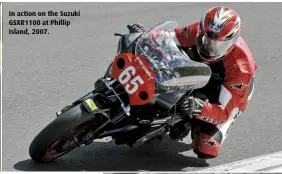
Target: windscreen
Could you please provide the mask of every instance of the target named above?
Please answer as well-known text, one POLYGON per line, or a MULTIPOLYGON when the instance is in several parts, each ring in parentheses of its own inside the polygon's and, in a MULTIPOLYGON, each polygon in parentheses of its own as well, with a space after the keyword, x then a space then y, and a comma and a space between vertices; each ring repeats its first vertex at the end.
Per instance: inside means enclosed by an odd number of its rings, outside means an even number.
POLYGON ((171 31, 178 26, 176 22, 172 21, 168 21, 157 26, 141 36, 137 42, 136 47, 135 54, 140 55, 146 58, 149 62, 155 73, 155 79, 158 84, 165 86, 180 86, 187 85, 196 84, 200 87, 204 86, 208 81, 210 77, 210 69, 207 65, 190 60, 188 56, 183 54, 178 48, 174 40, 176 38, 172 35, 161 34, 165 31, 171 31))

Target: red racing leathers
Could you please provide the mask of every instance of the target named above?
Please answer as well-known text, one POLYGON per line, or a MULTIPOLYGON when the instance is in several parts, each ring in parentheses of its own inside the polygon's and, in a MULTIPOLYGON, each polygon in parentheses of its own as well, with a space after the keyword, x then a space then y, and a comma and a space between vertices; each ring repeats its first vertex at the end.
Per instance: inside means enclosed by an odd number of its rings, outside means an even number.
MULTIPOLYGON (((195 129, 198 133, 192 132, 192 137, 193 141, 192 145, 193 149, 198 155, 198 156, 203 155, 206 157, 211 158, 218 156, 220 148, 227 135, 229 129, 239 114, 247 108, 248 100, 251 96, 254 88, 253 79, 257 66, 257 65, 251 52, 242 37, 239 37, 233 50, 218 61, 208 63, 212 71, 212 76, 206 86, 199 90, 205 94, 208 100, 205 103, 200 115, 196 116, 197 120, 201 120, 195 129)), ((199 22, 195 23, 185 27, 180 27, 175 29, 173 34, 181 47, 184 48, 191 59, 195 61, 203 61, 198 54, 196 47, 196 39, 198 32, 199 22)))
MULTIPOLYGON (((247 45, 244 41, 240 36, 232 52, 225 56, 221 61, 214 63, 210 63, 213 75, 211 80, 222 81, 222 85, 219 93, 218 104, 212 104, 206 101, 202 113, 203 114, 197 116, 197 118, 207 117, 210 120, 204 120, 210 123, 217 125, 218 122, 226 121, 229 117, 234 108, 237 108, 243 112, 246 108, 248 101, 248 94, 249 85, 252 80, 256 70, 257 66, 253 56, 247 45), (223 64, 220 66, 219 64, 223 64)), ((191 59, 199 60, 199 56, 197 59, 197 52, 195 47, 196 43, 196 38, 198 31, 199 25, 199 21, 187 27, 182 27, 175 29, 176 36, 179 42, 181 47, 188 48, 187 52, 191 59)), ((214 92, 211 89, 210 92, 214 92)))
MULTIPOLYGON (((248 102, 252 95, 254 88, 254 75, 257 68, 257 65, 251 52, 242 37, 239 36, 232 51, 219 60, 208 63, 212 71, 212 75, 208 83, 203 88, 195 90, 201 94, 204 94, 206 100, 200 114, 196 116, 192 124, 192 147, 197 156, 203 158, 213 158, 218 156, 220 148, 227 135, 230 128, 238 115, 246 109, 248 102)), ((199 30, 199 22, 197 22, 188 26, 176 28, 174 31, 162 31, 160 30, 152 33, 151 38, 154 40, 159 37, 173 37, 177 44, 184 49, 190 58, 195 61, 204 62, 200 57, 196 48, 196 41, 199 30)))

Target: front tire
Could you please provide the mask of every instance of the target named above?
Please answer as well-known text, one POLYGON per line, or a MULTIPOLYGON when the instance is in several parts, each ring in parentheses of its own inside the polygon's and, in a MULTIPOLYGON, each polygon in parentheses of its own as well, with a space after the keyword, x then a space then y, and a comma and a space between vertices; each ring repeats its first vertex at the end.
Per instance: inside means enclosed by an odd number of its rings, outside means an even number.
POLYGON ((45 162, 50 162, 69 152, 78 146, 74 144, 74 146, 67 149, 65 151, 59 152, 55 149, 53 154, 49 154, 49 150, 52 150, 52 147, 60 145, 63 146, 65 141, 70 141, 71 138, 76 135, 87 129, 91 125, 89 125, 95 116, 95 115, 88 114, 81 103, 69 109, 63 113, 58 117, 46 126, 33 140, 30 145, 29 150, 30 157, 36 162, 41 163, 45 162))

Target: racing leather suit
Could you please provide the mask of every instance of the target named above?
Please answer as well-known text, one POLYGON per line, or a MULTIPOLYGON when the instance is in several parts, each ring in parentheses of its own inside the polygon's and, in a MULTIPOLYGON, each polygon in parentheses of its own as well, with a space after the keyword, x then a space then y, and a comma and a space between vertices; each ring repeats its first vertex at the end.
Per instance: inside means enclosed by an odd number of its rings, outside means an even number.
MULTIPOLYGON (((206 86, 198 90, 206 96, 208 100, 204 102, 201 114, 196 116, 194 127, 192 124, 192 147, 195 153, 201 158, 213 158, 218 156, 220 148, 227 135, 229 129, 237 117, 242 112, 246 109, 248 102, 252 95, 254 88, 254 75, 257 68, 257 65, 251 52, 247 45, 241 36, 240 36, 235 45, 234 49, 227 55, 226 55, 221 59, 215 62, 208 63, 212 71, 212 76, 206 86)), ((203 62, 196 49, 196 39, 200 22, 195 23, 184 27, 177 28, 173 31, 165 31, 166 35, 171 35, 180 47, 184 49, 188 56, 195 61, 203 62)))

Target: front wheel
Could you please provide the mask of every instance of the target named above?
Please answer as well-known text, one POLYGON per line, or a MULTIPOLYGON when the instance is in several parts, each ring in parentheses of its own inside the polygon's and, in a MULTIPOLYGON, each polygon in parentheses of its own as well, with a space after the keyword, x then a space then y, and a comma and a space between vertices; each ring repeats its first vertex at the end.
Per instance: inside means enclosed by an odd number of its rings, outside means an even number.
POLYGON ((50 162, 69 152, 78 146, 82 141, 82 139, 87 132, 89 130, 90 126, 94 126, 96 118, 95 115, 88 114, 82 105, 83 104, 78 104, 63 113, 43 129, 34 139, 31 144, 29 148, 29 152, 30 156, 34 161, 39 163, 46 162, 50 162))

